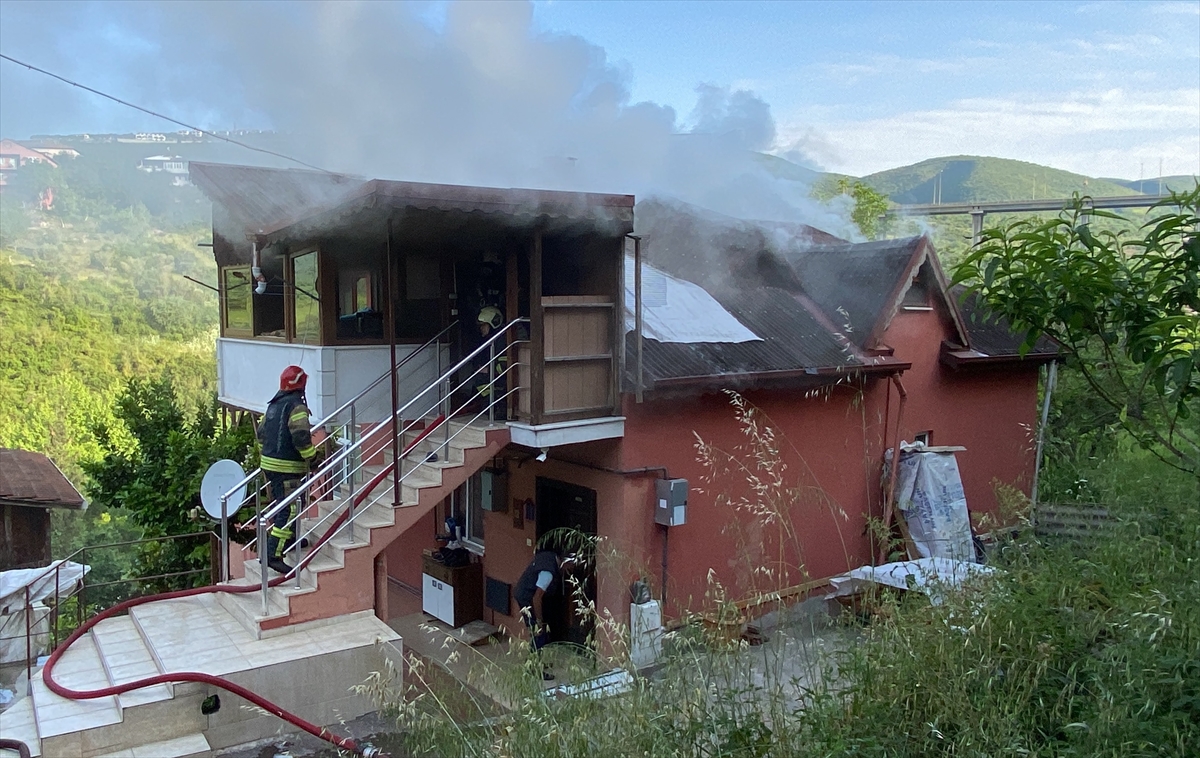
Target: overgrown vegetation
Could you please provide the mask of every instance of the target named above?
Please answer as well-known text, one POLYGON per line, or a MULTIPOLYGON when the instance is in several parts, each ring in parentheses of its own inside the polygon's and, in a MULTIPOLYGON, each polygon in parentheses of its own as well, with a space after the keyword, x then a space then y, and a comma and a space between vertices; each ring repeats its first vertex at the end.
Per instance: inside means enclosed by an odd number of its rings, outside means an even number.
MULTIPOLYGON (((0 198, 0 366, 0 445, 48 453, 82 491, 86 483, 84 468, 100 464, 107 454, 136 455, 139 440, 127 425, 117 401, 130 383, 140 387, 153 380, 176 403, 189 429, 211 423, 211 399, 215 386, 214 344, 217 314, 215 293, 185 279, 184 275, 215 284, 215 267, 208 249, 196 245, 208 239, 207 206, 194 188, 169 186, 169 177, 138 172, 127 154, 96 158, 90 148, 83 157, 60 159, 60 168, 28 164, 13 175, 0 198), (48 188, 53 191, 54 203, 48 210, 38 202, 48 188)), ((118 500, 96 497, 85 513, 54 512, 52 546, 55 557, 63 557, 82 547, 166 535, 166 524, 152 528, 118 500)), ((138 552, 127 548, 88 552, 92 583, 114 581, 141 571, 138 552)), ((199 526, 191 522, 170 526, 191 533, 199 526)), ((155 565, 197 564, 173 559, 155 565)), ((124 589, 115 586, 105 592, 114 597, 124 589)), ((105 600, 94 594, 88 604, 105 600)))
POLYGON ((959 266, 955 277, 967 281, 995 313, 1002 315, 1024 337, 1026 350, 1043 334, 1055 339, 1069 358, 1074 371, 1086 383, 1095 400, 1108 409, 1123 430, 1164 461, 1200 478, 1200 326, 1200 186, 1185 194, 1176 194, 1168 206, 1158 208, 1133 237, 1127 225, 1114 231, 1096 229, 1090 221, 1095 215, 1123 222, 1118 215, 1086 210, 1083 198, 1053 221, 1023 221, 985 233, 979 246, 959 266))

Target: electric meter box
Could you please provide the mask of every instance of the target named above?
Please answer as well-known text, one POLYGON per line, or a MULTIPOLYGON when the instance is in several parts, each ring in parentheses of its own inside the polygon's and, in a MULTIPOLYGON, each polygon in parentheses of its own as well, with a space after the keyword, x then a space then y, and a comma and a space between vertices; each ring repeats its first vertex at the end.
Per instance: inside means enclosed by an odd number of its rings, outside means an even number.
POLYGON ((668 527, 682 525, 686 523, 688 493, 688 483, 686 479, 656 480, 656 496, 655 523, 668 527))

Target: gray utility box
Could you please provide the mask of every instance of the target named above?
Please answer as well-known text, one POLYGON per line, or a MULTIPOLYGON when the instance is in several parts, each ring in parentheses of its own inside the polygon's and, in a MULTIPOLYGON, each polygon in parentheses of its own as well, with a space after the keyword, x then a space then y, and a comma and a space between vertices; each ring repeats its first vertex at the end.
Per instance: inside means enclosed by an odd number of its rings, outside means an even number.
POLYGON ((656 480, 656 496, 655 523, 668 527, 682 525, 686 523, 688 492, 688 483, 686 479, 656 480))

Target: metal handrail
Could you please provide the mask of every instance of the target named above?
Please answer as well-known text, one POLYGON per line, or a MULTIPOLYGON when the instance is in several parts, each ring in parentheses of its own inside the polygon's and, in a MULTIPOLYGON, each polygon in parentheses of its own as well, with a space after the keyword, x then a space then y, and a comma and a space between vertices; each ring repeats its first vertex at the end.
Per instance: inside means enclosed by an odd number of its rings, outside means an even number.
MULTIPOLYGON (((77 623, 82 625, 86 612, 86 590, 109 586, 213 572, 211 554, 209 568, 133 577, 125 577, 113 581, 89 584, 85 574, 80 577, 78 587, 64 594, 60 594, 62 566, 79 556, 81 564, 86 565, 82 557, 89 551, 124 547, 151 542, 155 543, 207 536, 211 540, 219 536, 210 529, 191 533, 84 546, 77 549, 64 558, 56 561, 43 572, 27 583, 24 589, 24 611, 26 615, 26 675, 31 675, 33 665, 32 644, 34 620, 32 610, 30 589, 33 584, 44 580, 54 574, 54 605, 37 622, 52 615, 57 619, 62 602, 77 595, 82 598, 77 607, 77 623)), ((51 650, 58 646, 58 629, 56 621, 49 630, 51 650)), ((3 639, 19 639, 19 637, 4 637, 3 639)))
MULTIPOLYGON (((313 428, 321 427, 328 423, 338 415, 353 405, 381 383, 392 375, 392 369, 390 369, 380 376, 355 396, 338 408, 313 424, 313 428)), ((412 359, 437 341, 459 322, 455 321, 443 329, 435 336, 407 355, 396 364, 395 369, 399 370, 412 359)), ((260 467, 246 476, 221 496, 223 500, 229 498, 242 487, 247 485, 262 472, 260 467)))
MULTIPOLYGON (((381 423, 365 435, 353 445, 347 447, 325 463, 293 492, 260 515, 260 520, 272 518, 287 506, 295 502, 312 483, 333 470, 333 464, 341 461, 353 451, 362 447, 366 441, 384 428, 381 423)), ((499 329, 479 346, 410 399, 405 405, 393 412, 391 422, 395 423, 396 418, 411 407, 417 400, 450 378, 485 349, 489 347, 499 338, 507 335, 508 330, 522 323, 528 323, 529 318, 516 318, 503 328, 499 329)))
MULTIPOLYGON (((383 382, 404 366, 435 343, 440 351, 440 339, 460 322, 453 321, 419 347, 408 354, 395 365, 394 370, 390 368, 349 400, 313 424, 313 428, 322 427, 353 406, 383 382)), ((228 581, 228 561, 229 539, 228 534, 229 500, 239 490, 257 480, 262 473, 261 467, 247 474, 220 497, 222 515, 221 522, 221 581, 228 581)), ((246 497, 234 511, 239 510, 246 502, 266 489, 267 483, 256 487, 252 495, 246 497)), ((256 537, 250 544, 258 543, 256 537)))
MULTIPOLYGON (((491 401, 485 409, 477 413, 467 421, 456 431, 446 437, 441 444, 447 444, 463 432, 472 423, 492 411, 501 400, 507 400, 510 396, 519 391, 519 387, 513 387, 505 392, 501 397, 491 401)), ((338 525, 324 539, 324 545, 337 538, 366 508, 362 508, 357 514, 352 514, 347 517, 346 521, 338 525)), ((318 548, 301 557, 291 571, 295 573, 298 588, 300 585, 300 573, 316 556, 318 548)), ((431 432, 450 424, 453 417, 448 415, 423 431, 431 432)), ((323 518, 308 531, 309 534, 335 514, 332 512, 323 518)), ((418 469, 414 468, 400 476, 401 484, 408 477, 416 473, 418 469)), ((506 375, 515 366, 504 370, 496 379, 506 375)), ((368 506, 378 502, 379 498, 375 498, 368 506)), ((293 548, 299 545, 298 539, 293 548)))
MULTIPOLYGON (((489 350, 489 386, 494 386, 497 378, 494 371, 495 344, 502 337, 506 338, 517 325, 530 322, 528 318, 518 317, 499 329, 463 358, 391 414, 390 423, 394 433, 398 433, 395 426, 407 410, 422 397, 436 389, 440 391, 443 381, 449 389, 451 378, 485 350, 489 350)), ((362 450, 372 438, 384 429, 382 423, 327 461, 294 491, 260 514, 257 523, 257 541, 260 546, 265 545, 267 526, 276 515, 296 502, 346 457, 362 450)), ((351 495, 345 521, 336 527, 336 533, 326 534, 290 573, 295 573, 297 585, 301 583, 301 569, 311 561, 320 548, 343 529, 352 525, 356 517, 353 511, 355 499, 376 486, 382 481, 370 481, 362 492, 351 495)), ((267 561, 260 549, 259 556, 261 577, 263 614, 269 613, 267 561)), ((450 413, 443 413, 434 425, 422 431, 422 438, 427 437, 431 431, 449 423, 450 413)), ((430 409, 437 408, 450 397, 440 395, 430 409)), ((301 508, 288 524, 294 524, 301 518, 305 509, 301 508)), ((486 411, 490 413, 498 401, 493 394, 486 411)), ((392 461, 392 466, 399 466, 403 456, 392 461)), ((509 366, 500 375, 507 375, 514 366, 509 366)), ((503 396, 509 397, 516 387, 503 396)), ((300 544, 299 535, 294 544, 300 544)), ((404 433, 411 430, 411 425, 404 433)))

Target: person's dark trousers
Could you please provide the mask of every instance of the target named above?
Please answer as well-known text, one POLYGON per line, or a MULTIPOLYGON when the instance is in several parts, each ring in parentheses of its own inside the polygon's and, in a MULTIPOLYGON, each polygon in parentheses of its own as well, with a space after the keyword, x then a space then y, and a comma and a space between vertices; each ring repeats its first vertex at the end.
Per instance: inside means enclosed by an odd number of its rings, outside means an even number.
MULTIPOLYGON (((289 525, 300 511, 299 498, 288 507, 275 514, 272 526, 268 532, 266 555, 269 564, 282 560, 284 554, 294 541, 295 532, 294 527, 289 525)), ((291 475, 275 472, 264 472, 269 483, 274 504, 280 502, 296 489, 302 478, 291 475)))
POLYGON ((537 622, 533 615, 532 608, 528 607, 521 608, 521 617, 530 633, 532 651, 537 652, 547 645, 549 640, 548 635, 544 628, 541 632, 535 633, 537 622))

